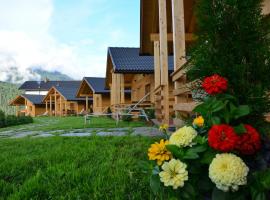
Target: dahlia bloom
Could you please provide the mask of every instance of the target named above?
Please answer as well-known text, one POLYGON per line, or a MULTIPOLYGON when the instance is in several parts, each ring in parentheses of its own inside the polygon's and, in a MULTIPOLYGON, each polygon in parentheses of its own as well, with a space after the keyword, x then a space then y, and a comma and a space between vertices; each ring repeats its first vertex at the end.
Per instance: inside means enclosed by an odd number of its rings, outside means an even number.
POLYGON ((166 145, 169 144, 169 141, 164 141, 164 139, 161 139, 159 144, 158 142, 157 142, 151 145, 151 146, 148 150, 148 154, 149 160, 156 160, 158 165, 160 165, 166 160, 170 160, 172 157, 171 153, 166 149, 166 145))
POLYGON ((242 154, 247 155, 251 155, 257 152, 261 147, 261 143, 260 136, 256 129, 249 125, 244 125, 247 132, 241 135, 240 135, 237 143, 236 150, 237 150, 242 154))
POLYGON ((216 74, 213 75, 205 78, 202 84, 203 89, 209 94, 212 95, 218 94, 222 93, 226 91, 228 86, 228 82, 227 79, 223 78, 223 77, 216 74))
POLYGON ((249 169, 246 165, 242 160, 242 159, 233 154, 229 153, 226 153, 222 154, 217 154, 215 158, 213 160, 209 167, 209 176, 213 183, 215 183, 217 188, 225 192, 229 191, 231 189, 232 191, 236 191, 240 188, 238 187, 247 184, 247 177, 249 170, 249 169))
POLYGON ((169 143, 177 146, 182 147, 192 146, 193 142, 193 140, 197 135, 197 133, 195 129, 191 127, 184 126, 172 134, 169 140, 169 143))
POLYGON ((159 173, 160 178, 161 182, 163 182, 165 186, 171 186, 174 188, 172 189, 177 189, 179 187, 183 187, 184 185, 184 181, 187 181, 188 179, 188 172, 186 169, 187 165, 179 160, 173 159, 168 162, 166 162, 162 165, 162 169, 163 171, 159 173))
POLYGON ((212 126, 208 133, 208 140, 209 146, 215 149, 223 152, 227 152, 232 150, 235 148, 238 141, 238 136, 235 132, 233 128, 233 127, 230 126, 225 124, 220 124, 222 125, 216 125, 212 126))
POLYGON ((194 125, 198 127, 202 127, 204 124, 204 118, 201 116, 197 117, 193 120, 193 125, 194 125))

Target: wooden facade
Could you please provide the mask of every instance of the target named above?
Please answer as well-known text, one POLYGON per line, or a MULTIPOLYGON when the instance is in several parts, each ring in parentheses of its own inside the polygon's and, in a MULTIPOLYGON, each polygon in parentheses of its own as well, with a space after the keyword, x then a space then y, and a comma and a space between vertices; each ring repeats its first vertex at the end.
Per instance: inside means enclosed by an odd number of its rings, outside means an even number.
POLYGON ((88 82, 86 78, 84 79, 83 79, 78 91, 77 96, 77 97, 81 98, 79 97, 85 98, 86 103, 86 109, 89 113, 91 107, 93 111, 93 113, 106 113, 111 104, 110 99, 110 94, 108 90, 108 92, 104 92, 98 93, 100 92, 95 91, 94 87, 88 82), (90 106, 88 100, 91 99, 92 99, 92 103, 90 106))
MULTIPOLYGON (((174 54, 174 71, 171 75, 174 85, 174 89, 173 93, 175 97, 174 111, 184 113, 190 113, 197 104, 192 100, 192 96, 187 86, 185 71, 182 66, 186 63, 186 49, 196 38, 193 34, 196 28, 196 18, 194 12, 195 0, 141 0, 141 23, 140 54, 154 55, 155 59, 155 87, 157 92, 156 99, 161 99, 160 105, 164 111, 162 118, 165 123, 169 123, 169 101, 167 97, 169 81, 167 71, 167 62, 168 54, 174 54)), ((265 0, 263 10, 263 14, 270 14, 270 0, 265 0)))
POLYGON ((22 95, 18 95, 14 100, 13 99, 9 105, 12 106, 16 106, 16 116, 20 116, 22 115, 34 117, 41 115, 43 115, 46 111, 45 104, 36 104, 36 103, 31 101, 31 99, 29 99, 22 95))
POLYGON ((83 112, 85 109, 85 102, 80 100, 69 100, 54 87, 52 87, 48 92, 48 93, 43 100, 43 101, 45 105, 46 112, 48 112, 49 116, 63 116, 74 115, 83 114, 83 112))

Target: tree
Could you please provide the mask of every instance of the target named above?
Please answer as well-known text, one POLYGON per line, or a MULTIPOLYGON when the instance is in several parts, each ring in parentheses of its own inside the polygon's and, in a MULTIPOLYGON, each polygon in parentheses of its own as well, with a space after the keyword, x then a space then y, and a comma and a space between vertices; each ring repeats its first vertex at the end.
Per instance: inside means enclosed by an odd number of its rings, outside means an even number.
POLYGON ((262 9, 262 0, 200 0, 197 5, 196 12, 198 32, 198 40, 191 50, 191 59, 188 65, 187 76, 189 80, 201 80, 205 77, 216 73, 227 78, 229 82, 229 93, 237 97, 240 104, 246 104, 250 106, 252 110, 252 114, 245 120, 255 122, 259 126, 264 120, 264 114, 270 111, 270 105, 269 98, 267 94, 270 88, 270 58, 269 24, 261 13, 262 9))

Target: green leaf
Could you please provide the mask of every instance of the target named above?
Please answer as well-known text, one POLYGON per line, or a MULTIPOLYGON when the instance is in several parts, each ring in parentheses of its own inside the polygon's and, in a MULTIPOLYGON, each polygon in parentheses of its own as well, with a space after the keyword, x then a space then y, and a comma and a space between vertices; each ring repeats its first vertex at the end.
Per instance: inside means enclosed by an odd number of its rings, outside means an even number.
POLYGON ((234 127, 234 131, 239 135, 243 135, 242 134, 246 133, 246 129, 244 125, 245 124, 241 124, 239 125, 234 127))
POLYGON ((183 158, 184 154, 184 150, 181 148, 175 145, 166 145, 166 149, 170 151, 172 153, 174 157, 179 159, 181 160, 183 158))
POLYGON ((250 109, 249 106, 245 105, 242 105, 240 106, 234 110, 232 114, 235 120, 236 119, 237 119, 244 116, 248 115, 250 113, 250 109))
POLYGON ((220 118, 215 116, 216 117, 212 117, 211 122, 212 120, 212 125, 217 125, 221 123, 221 122, 220 118))
POLYGON ((198 135, 194 140, 195 143, 200 144, 206 144, 207 142, 207 138, 204 136, 202 136, 198 135))
POLYGON ((221 110, 225 107, 225 105, 222 101, 218 100, 216 100, 211 106, 211 111, 213 112, 217 112, 221 110))
POLYGON ((158 175, 151 175, 150 180, 150 186, 152 191, 156 196, 159 192, 161 187, 160 180, 160 179, 158 175))
POLYGON ((216 155, 216 152, 212 151, 214 150, 209 149, 209 150, 205 152, 202 156, 201 161, 201 163, 206 164, 210 164, 216 155))
POLYGON ((190 160, 189 159, 191 160, 199 158, 199 157, 198 153, 192 150, 193 149, 188 149, 185 153, 185 154, 183 158, 184 159, 190 160))
POLYGON ((194 152, 199 153, 203 152, 207 150, 207 146, 201 145, 198 145, 191 147, 190 151, 191 150, 194 152))

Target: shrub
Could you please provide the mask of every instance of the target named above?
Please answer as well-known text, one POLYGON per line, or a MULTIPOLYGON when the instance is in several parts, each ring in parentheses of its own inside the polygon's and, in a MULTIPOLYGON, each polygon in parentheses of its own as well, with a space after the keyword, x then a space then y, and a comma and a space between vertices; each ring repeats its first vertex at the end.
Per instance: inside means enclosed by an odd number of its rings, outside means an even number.
POLYGON ((18 117, 17 117, 13 115, 7 115, 6 118, 6 126, 13 126, 18 124, 18 117))
POLYGON ((5 122, 5 113, 4 112, 0 110, 0 128, 6 127, 5 126, 6 123, 5 122))
POLYGON ((17 125, 22 124, 34 123, 33 122, 33 118, 30 116, 21 116, 17 117, 17 125))
POLYGON ((111 114, 107 116, 110 118, 112 118, 111 113, 112 115, 112 111, 110 107, 108 107, 107 112, 107 114, 111 114))
POLYGON ((123 112, 124 115, 122 115, 121 119, 126 122, 128 122, 132 121, 132 116, 131 115, 127 115, 128 112, 126 111, 123 112))
POLYGON ((145 112, 149 119, 155 119, 155 109, 154 108, 150 108, 150 109, 145 110, 145 112))

